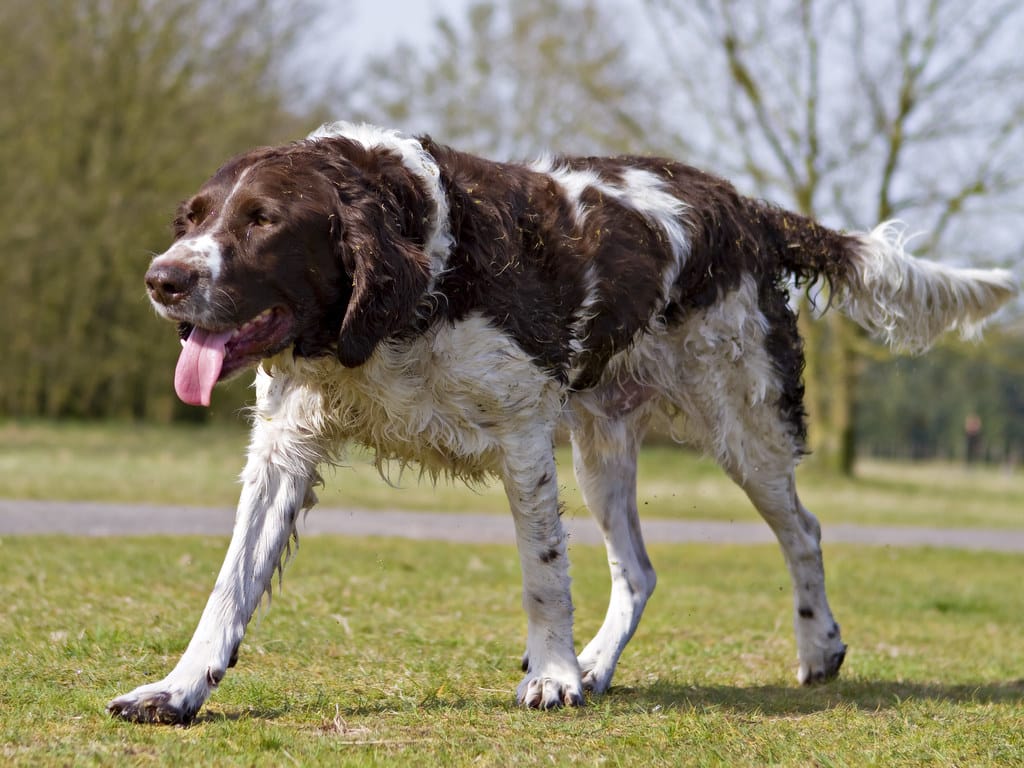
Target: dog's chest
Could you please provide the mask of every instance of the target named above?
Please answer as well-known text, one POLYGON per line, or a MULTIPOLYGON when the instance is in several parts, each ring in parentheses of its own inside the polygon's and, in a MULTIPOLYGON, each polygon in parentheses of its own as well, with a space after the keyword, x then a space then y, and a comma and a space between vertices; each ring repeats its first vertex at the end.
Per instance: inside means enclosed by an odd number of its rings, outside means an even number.
POLYGON ((319 430, 339 442, 357 442, 374 450, 379 458, 422 463, 428 470, 456 474, 479 475, 493 470, 504 448, 528 434, 553 427, 561 407, 561 386, 536 365, 506 334, 491 326, 484 318, 475 315, 451 325, 439 326, 412 340, 382 344, 366 364, 349 370, 328 359, 294 362, 295 383, 307 389, 315 404, 305 418, 317 420, 319 430))

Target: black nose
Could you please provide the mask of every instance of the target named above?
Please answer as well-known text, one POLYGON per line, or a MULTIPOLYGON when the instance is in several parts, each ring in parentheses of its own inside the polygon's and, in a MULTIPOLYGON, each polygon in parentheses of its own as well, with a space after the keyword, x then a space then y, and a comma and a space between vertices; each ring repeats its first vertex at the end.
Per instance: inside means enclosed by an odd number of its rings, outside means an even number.
POLYGON ((152 298, 159 303, 166 305, 176 304, 186 298, 198 279, 197 274, 194 270, 178 263, 155 264, 151 266, 145 277, 146 286, 152 298))

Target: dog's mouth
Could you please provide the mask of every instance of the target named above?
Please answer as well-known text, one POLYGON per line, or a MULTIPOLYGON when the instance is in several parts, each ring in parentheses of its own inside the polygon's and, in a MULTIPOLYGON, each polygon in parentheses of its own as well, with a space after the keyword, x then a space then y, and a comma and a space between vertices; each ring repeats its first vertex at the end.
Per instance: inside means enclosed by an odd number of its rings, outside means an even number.
POLYGON ((291 312, 282 306, 276 306, 262 312, 238 327, 221 330, 206 329, 187 323, 179 324, 179 333, 182 339, 182 349, 175 372, 175 390, 180 399, 187 404, 206 406, 210 404, 212 391, 216 383, 280 351, 293 341, 294 318, 291 312))

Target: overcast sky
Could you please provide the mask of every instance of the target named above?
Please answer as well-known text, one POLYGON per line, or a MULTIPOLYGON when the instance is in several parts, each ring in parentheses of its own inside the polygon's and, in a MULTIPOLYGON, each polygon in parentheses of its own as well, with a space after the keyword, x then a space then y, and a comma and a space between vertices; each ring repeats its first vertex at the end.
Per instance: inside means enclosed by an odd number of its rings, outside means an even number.
POLYGON ((291 60, 289 76, 302 88, 295 96, 298 102, 304 102, 307 95, 316 98, 324 92, 343 84, 364 62, 369 55, 393 50, 398 43, 425 44, 432 38, 435 21, 442 15, 459 23, 473 0, 318 0, 322 13, 301 34, 291 60))
POLYGON ((346 51, 349 59, 359 59, 370 53, 390 50, 399 42, 417 43, 428 39, 435 20, 441 15, 457 19, 463 15, 472 0, 322 0, 325 10, 324 17, 316 29, 310 30, 310 42, 317 47, 333 50, 339 46, 346 51))

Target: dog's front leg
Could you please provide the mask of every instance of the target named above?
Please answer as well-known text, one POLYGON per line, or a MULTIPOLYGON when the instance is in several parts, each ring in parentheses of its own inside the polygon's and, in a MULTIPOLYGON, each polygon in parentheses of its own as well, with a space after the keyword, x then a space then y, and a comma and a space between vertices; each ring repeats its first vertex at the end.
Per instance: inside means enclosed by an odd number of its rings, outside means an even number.
POLYGON ((526 707, 548 709, 564 705, 577 706, 583 703, 581 676, 573 641, 573 610, 570 587, 566 541, 558 505, 555 462, 550 440, 523 445, 506 456, 504 482, 514 519, 523 580, 523 604, 528 620, 527 647, 528 670, 517 690, 517 701, 526 707))
POLYGON ((257 415, 231 541, 223 564, 194 635, 179 662, 167 677, 156 683, 144 685, 108 704, 110 714, 134 721, 176 724, 190 722, 229 668, 234 665, 247 624, 285 557, 299 511, 313 502, 311 487, 316 472, 316 453, 308 444, 308 435, 289 431, 288 424, 257 415))

